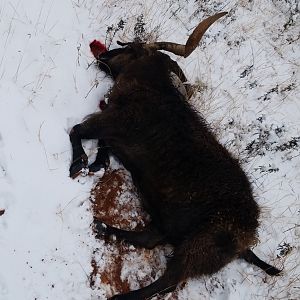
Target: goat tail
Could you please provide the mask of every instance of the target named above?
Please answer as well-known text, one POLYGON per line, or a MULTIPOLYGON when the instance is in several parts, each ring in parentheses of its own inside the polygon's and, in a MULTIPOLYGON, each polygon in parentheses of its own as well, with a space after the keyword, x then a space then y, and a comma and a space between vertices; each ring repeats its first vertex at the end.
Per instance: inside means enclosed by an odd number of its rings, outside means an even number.
POLYGON ((240 254, 240 258, 242 258, 248 262, 249 263, 255 265, 265 271, 268 275, 275 276, 279 275, 281 272, 282 271, 275 267, 270 265, 259 258, 249 249, 246 250, 240 254))

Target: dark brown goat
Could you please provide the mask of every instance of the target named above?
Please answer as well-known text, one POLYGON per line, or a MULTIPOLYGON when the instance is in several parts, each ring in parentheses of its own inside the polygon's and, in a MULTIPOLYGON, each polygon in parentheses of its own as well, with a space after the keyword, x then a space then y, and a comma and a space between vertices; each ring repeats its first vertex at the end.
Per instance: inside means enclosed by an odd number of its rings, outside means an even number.
POLYGON ((218 142, 204 120, 188 103, 186 93, 180 92, 171 79, 170 73, 174 73, 181 82, 186 80, 179 66, 167 55, 156 50, 166 50, 185 57, 191 53, 208 27, 226 13, 220 13, 201 22, 184 46, 172 43, 137 44, 133 43, 120 44, 125 47, 105 52, 97 57, 98 67, 114 78, 115 82, 109 97, 109 106, 101 113, 96 113, 88 117, 84 122, 73 127, 70 136, 73 149, 73 160, 70 170, 70 176, 75 177, 82 168, 87 168, 88 161, 81 144, 81 139, 99 139, 99 149, 96 160, 89 168, 92 172, 107 165, 108 155, 106 149, 116 156, 131 173, 134 182, 139 192, 142 204, 151 217, 151 222, 143 231, 137 232, 121 230, 95 220, 95 226, 99 237, 112 234, 134 245, 147 248, 152 248, 159 244, 168 243, 174 246, 174 252, 168 262, 166 271, 159 279, 148 286, 126 294, 116 295, 110 299, 148 299, 157 294, 162 294, 174 290, 179 282, 191 277, 215 273, 235 258, 241 258, 260 267, 271 275, 277 275, 280 271, 259 259, 249 248, 256 243, 259 212, 259 207, 253 198, 250 184, 238 161, 218 142))

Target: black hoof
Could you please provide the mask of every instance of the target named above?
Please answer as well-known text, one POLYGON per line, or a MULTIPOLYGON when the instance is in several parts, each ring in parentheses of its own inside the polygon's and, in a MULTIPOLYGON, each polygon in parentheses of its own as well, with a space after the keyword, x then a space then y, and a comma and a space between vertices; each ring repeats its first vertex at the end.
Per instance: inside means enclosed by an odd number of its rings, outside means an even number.
POLYGON ((108 156, 106 152, 105 151, 105 155, 99 155, 93 163, 89 166, 89 170, 91 173, 95 173, 104 168, 106 172, 110 164, 110 161, 108 156))
POLYGON ((96 233, 96 238, 101 238, 106 236, 107 234, 107 225, 100 221, 96 219, 94 219, 93 224, 94 224, 94 228, 96 233))
POLYGON ((276 268, 277 267, 270 266, 269 268, 265 270, 266 273, 271 276, 276 276, 281 275, 279 274, 283 271, 276 268))
POLYGON ((107 166, 101 163, 101 164, 96 163, 92 163, 89 167, 89 172, 91 173, 95 173, 101 170, 102 169, 103 169, 107 170, 107 166))
POLYGON ((87 159, 85 157, 81 157, 73 162, 70 167, 69 172, 70 172, 70 176, 73 180, 74 179, 79 175, 82 173, 85 173, 85 171, 87 168, 87 159))

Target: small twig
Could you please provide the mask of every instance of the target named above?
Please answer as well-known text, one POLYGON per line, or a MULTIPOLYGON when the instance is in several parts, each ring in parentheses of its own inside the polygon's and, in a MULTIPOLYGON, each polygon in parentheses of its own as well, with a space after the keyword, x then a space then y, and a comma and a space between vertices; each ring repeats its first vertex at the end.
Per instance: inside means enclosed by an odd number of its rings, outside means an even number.
POLYGON ((40 126, 38 136, 39 141, 41 144, 43 148, 45 154, 47 166, 50 171, 56 170, 58 168, 50 168, 50 166, 47 153, 45 146, 41 138, 41 132, 42 126, 43 126, 45 121, 43 121, 40 126))
POLYGON ((77 63, 79 67, 80 65, 80 59, 81 53, 80 52, 81 48, 81 44, 80 42, 78 47, 77 45, 77 63))
POLYGON ((91 63, 88 63, 88 65, 86 69, 87 71, 92 65, 96 64, 96 61, 98 60, 94 59, 93 59, 91 63))
POLYGON ((73 75, 74 85, 76 93, 80 92, 78 90, 78 89, 75 75, 73 75))
POLYGON ((83 268, 82 264, 78 261, 78 263, 82 269, 85 274, 88 280, 90 278, 90 274, 89 276, 88 274, 84 268, 83 268))
POLYGON ((94 88, 98 86, 99 83, 98 80, 95 80, 95 82, 90 89, 85 97, 85 99, 86 99, 94 88))
POLYGON ((38 136, 39 142, 42 143, 41 136, 41 131, 43 124, 44 126, 45 121, 43 121, 40 126, 38 136))
POLYGON ((296 225, 282 232, 284 233, 296 228, 300 227, 300 224, 294 224, 296 225))

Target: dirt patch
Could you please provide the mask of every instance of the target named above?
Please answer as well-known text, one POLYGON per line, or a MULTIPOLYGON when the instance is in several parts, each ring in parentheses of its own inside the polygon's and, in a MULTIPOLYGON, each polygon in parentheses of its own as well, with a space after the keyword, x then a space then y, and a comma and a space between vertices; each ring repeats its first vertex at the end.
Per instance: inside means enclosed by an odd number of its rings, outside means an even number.
MULTIPOLYGON (((125 293, 131 290, 148 285, 159 277, 164 272, 166 250, 162 247, 158 247, 152 250, 136 248, 125 243, 109 239, 104 241, 104 246, 101 250, 101 256, 99 260, 99 250, 95 249, 94 257, 91 263, 92 267, 92 272, 90 276, 90 281, 91 287, 95 289, 100 288, 105 290, 108 298, 117 293, 125 293)), ((100 220, 110 225, 125 229, 141 230, 149 221, 149 217, 142 208, 139 201, 136 189, 133 185, 130 174, 124 169, 118 169, 116 170, 108 170, 92 190, 91 195, 91 200, 93 204, 93 214, 100 220)), ((167 300, 178 300, 178 298, 176 290, 172 295, 168 294, 167 300)), ((164 299, 164 297, 159 297, 156 299, 164 299)))
POLYGON ((116 170, 108 170, 96 185, 91 193, 91 197, 93 204, 94 215, 100 220, 107 224, 125 229, 131 229, 135 228, 140 229, 145 226, 145 222, 147 222, 147 216, 140 206, 137 195, 137 191, 131 183, 131 175, 123 169, 118 169, 116 170))

